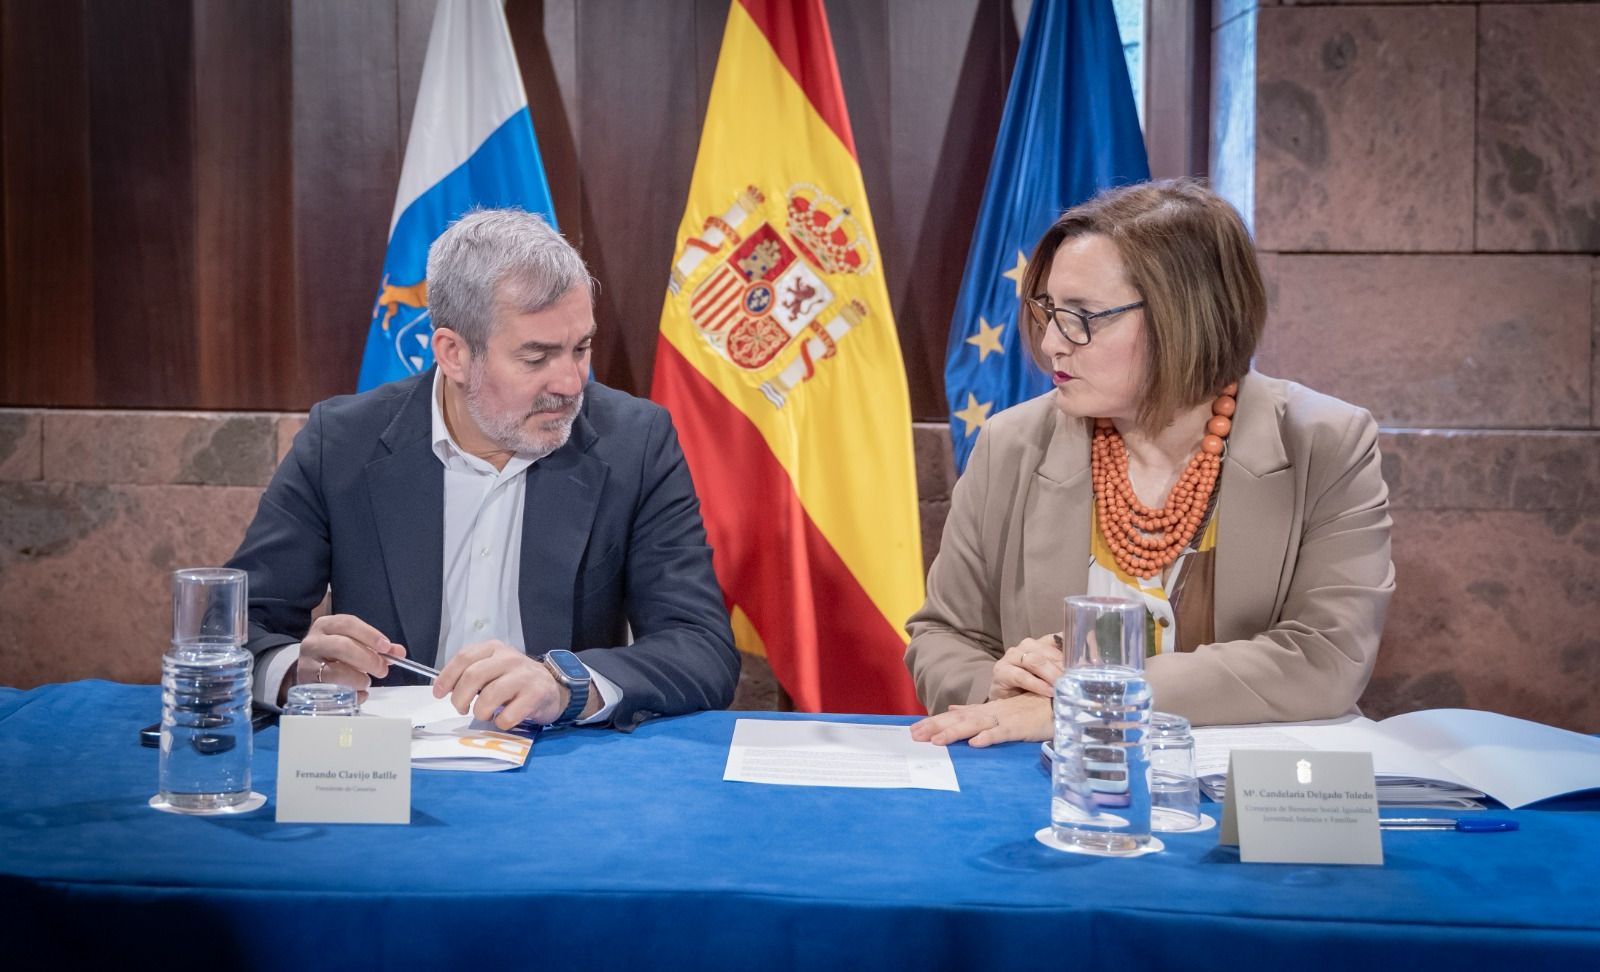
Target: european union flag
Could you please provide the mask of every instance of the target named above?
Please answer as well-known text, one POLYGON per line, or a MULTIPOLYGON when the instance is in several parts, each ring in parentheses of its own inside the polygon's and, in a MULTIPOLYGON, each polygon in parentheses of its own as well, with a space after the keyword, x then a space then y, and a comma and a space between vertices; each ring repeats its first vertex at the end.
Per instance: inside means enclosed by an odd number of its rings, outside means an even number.
POLYGON ((555 226, 553 209, 502 4, 475 0, 440 0, 433 22, 399 186, 379 292, 375 302, 358 382, 358 391, 426 370, 432 363, 425 274, 428 247, 449 224, 472 207, 517 207, 542 215, 555 226))
POLYGON ((1047 391, 1052 383, 1034 364, 1016 324, 1023 267, 1034 243, 1061 212, 1107 187, 1149 179, 1148 164, 1111 0, 1034 0, 1012 78, 949 337, 945 379, 957 471, 962 471, 982 425, 991 414, 1047 391))

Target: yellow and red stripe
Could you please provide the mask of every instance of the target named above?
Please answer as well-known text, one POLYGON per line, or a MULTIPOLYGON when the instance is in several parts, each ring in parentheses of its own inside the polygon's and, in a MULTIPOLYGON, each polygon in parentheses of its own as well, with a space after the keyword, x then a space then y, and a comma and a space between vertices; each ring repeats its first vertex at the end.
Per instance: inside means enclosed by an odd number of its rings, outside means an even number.
POLYGON ((679 253, 704 257, 665 300, 651 395, 671 410, 699 492, 717 569, 742 649, 764 653, 798 708, 813 711, 910 712, 919 710, 903 663, 905 618, 921 604, 923 591, 908 394, 875 238, 821 0, 737 0, 731 5, 691 187, 678 235, 679 253), (729 325, 727 303, 742 279, 723 270, 736 234, 750 235, 765 220, 799 251, 785 225, 786 193, 799 185, 813 186, 848 209, 847 223, 867 247, 866 272, 826 272, 812 253, 807 261, 834 296, 827 317, 850 304, 867 312, 841 335, 816 334, 829 352, 814 361, 804 350, 805 330, 771 362, 751 371, 736 365, 709 340, 729 325), (720 219, 745 187, 758 186, 763 201, 734 228, 720 219), (799 360, 805 377, 789 389, 780 408, 760 389, 799 360), (702 335, 691 315, 691 301, 704 326, 718 328, 702 335))

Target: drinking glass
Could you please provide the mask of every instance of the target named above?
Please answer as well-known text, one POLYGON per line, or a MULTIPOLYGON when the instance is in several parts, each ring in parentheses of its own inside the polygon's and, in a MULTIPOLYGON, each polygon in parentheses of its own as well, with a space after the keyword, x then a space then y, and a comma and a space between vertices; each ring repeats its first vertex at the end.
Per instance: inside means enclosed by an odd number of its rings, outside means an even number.
POLYGON ((1170 713, 1156 712, 1151 715, 1149 747, 1152 829, 1159 832, 1175 832, 1193 829, 1201 824, 1194 738, 1187 718, 1170 713))
POLYGON ((283 715, 330 716, 353 716, 359 714, 357 690, 351 686, 331 682, 298 684, 288 689, 283 715))
POLYGON ((1065 651, 1067 666, 1055 686, 1051 822, 1056 839, 1086 850, 1113 855, 1139 853, 1151 839, 1147 735, 1152 695, 1143 673, 1146 615, 1142 602, 1125 598, 1076 596, 1065 598, 1065 651))
POLYGON ((173 616, 172 645, 235 647, 243 645, 247 639, 247 574, 239 569, 203 567, 178 569, 173 576, 173 616))

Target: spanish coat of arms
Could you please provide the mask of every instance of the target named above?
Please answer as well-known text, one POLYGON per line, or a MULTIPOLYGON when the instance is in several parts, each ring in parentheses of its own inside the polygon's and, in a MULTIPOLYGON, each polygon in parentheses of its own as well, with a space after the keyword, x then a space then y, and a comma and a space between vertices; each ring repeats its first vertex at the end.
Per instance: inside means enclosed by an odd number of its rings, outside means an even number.
POLYGON ((866 318, 867 308, 860 300, 840 300, 825 280, 847 274, 865 274, 872 269, 871 250, 864 234, 848 208, 812 184, 798 182, 785 192, 785 218, 782 230, 756 216, 767 197, 755 186, 746 187, 723 214, 706 217, 700 235, 685 240, 674 263, 668 290, 681 297, 687 287, 688 314, 699 335, 722 357, 755 379, 783 355, 786 365, 761 381, 760 389, 775 407, 782 408, 791 390, 813 376, 820 362, 837 354, 839 339, 866 318))

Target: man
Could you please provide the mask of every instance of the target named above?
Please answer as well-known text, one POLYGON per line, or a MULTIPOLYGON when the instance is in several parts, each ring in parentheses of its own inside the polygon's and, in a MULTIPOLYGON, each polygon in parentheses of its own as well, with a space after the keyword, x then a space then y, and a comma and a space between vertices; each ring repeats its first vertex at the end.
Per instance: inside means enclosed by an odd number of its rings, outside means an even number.
POLYGON ((528 718, 541 724, 610 724, 628 730, 649 717, 727 706, 733 695, 739 665, 688 470, 667 413, 657 405, 588 381, 593 334, 592 281, 576 251, 540 217, 518 210, 480 210, 462 217, 434 242, 426 264, 436 366, 431 372, 316 405, 269 486, 231 565, 250 572, 250 650, 256 654, 256 698, 278 702, 294 682, 337 681, 365 690, 373 679, 416 680, 388 662, 401 654, 441 669, 433 693, 450 696, 457 710, 508 728, 528 718), (331 586, 331 614, 309 618, 331 586))

